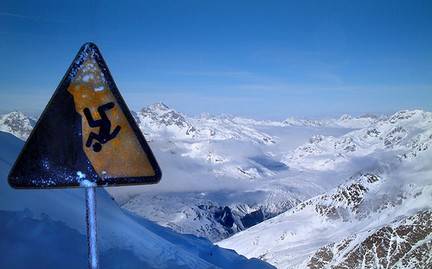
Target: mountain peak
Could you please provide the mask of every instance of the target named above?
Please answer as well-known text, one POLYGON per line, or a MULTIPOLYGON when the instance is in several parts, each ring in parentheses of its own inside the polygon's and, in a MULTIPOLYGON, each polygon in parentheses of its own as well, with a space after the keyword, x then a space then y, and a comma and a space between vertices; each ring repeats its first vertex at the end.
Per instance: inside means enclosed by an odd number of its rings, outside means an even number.
POLYGON ((148 105, 148 109, 155 111, 156 110, 162 111, 166 111, 170 109, 167 105, 162 102, 158 102, 153 104, 149 106, 148 105))
POLYGON ((8 132, 18 137, 23 140, 26 140, 35 124, 35 120, 29 117, 22 112, 18 111, 13 111, 6 114, 0 116, 0 131, 8 132))
POLYGON ((351 120, 352 118, 352 116, 348 114, 343 114, 339 119, 340 121, 351 120))
POLYGON ((17 110, 13 110, 15 111, 12 111, 8 113, 2 115, 2 118, 18 118, 22 119, 28 117, 22 112, 17 110))
POLYGON ((431 114, 421 110, 401 110, 391 115, 389 119, 390 123, 396 123, 408 120, 412 120, 413 118, 417 118, 421 120, 422 120, 429 115, 431 114))
POLYGON ((193 135, 196 130, 188 120, 181 114, 170 108, 166 104, 159 102, 151 105, 142 109, 139 115, 140 122, 143 124, 147 124, 147 129, 151 129, 152 127, 158 126, 158 128, 162 127, 166 127, 178 129, 183 129, 182 131, 176 130, 187 135, 193 135))

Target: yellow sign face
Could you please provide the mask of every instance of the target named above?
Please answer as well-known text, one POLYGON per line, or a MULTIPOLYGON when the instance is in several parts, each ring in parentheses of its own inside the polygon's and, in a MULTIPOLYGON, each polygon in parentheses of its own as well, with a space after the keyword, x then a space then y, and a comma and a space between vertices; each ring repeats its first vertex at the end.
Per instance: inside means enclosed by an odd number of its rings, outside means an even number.
POLYGON ((99 51, 94 44, 86 44, 80 51, 68 72, 46 108, 8 178, 12 186, 26 188, 44 188, 78 186, 85 180, 104 186, 121 185, 148 184, 156 183, 160 180, 161 172, 157 163, 143 136, 131 115, 113 81, 106 65, 99 51), (55 139, 47 132, 58 133, 55 139), (27 169, 31 161, 36 164, 27 169), (30 151, 37 152, 29 157, 30 151))
POLYGON ((104 78, 100 69, 94 59, 88 59, 69 86, 68 90, 73 96, 76 111, 80 112, 82 119, 82 129, 83 149, 94 168, 100 177, 135 177, 154 176, 155 172, 148 159, 145 151, 141 148, 140 144, 121 109, 104 78), (104 128, 104 120, 108 126, 104 128))

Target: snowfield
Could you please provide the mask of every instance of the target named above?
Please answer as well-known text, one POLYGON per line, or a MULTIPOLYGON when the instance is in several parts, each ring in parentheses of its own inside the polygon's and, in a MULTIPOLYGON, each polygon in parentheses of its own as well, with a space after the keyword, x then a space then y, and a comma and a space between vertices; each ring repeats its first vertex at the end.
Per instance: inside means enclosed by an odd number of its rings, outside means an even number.
MULTIPOLYGON (((0 132, 0 204, 0 250, 2 254, 0 261, 0 268, 33 268, 37 269, 56 268, 87 268, 87 246, 85 230, 85 201, 83 189, 36 190, 14 190, 7 184, 7 174, 24 143, 9 134, 0 132)), ((101 268, 194 268, 198 269, 205 268, 272 268, 271 266, 255 259, 249 260, 237 254, 233 251, 223 249, 214 245, 208 240, 189 235, 182 235, 135 215, 129 213, 121 209, 103 188, 98 188, 96 194, 97 198, 98 244, 101 268)))
MULTIPOLYGON (((123 209, 184 234, 191 234, 207 238, 223 247, 232 249, 249 258, 259 258, 279 268, 432 268, 431 218, 432 182, 432 113, 419 110, 401 111, 389 116, 366 115, 359 117, 344 115, 335 119, 299 119, 291 118, 281 121, 256 120, 230 116, 213 116, 187 117, 160 102, 133 113, 136 120, 153 150, 163 172, 161 183, 153 186, 107 188, 108 192, 123 209)), ((4 114, 1 129, 20 137, 28 130, 25 124, 6 121, 10 116, 4 114), (24 129, 15 128, 22 124, 24 129)), ((14 116, 24 120, 26 116, 14 116)))

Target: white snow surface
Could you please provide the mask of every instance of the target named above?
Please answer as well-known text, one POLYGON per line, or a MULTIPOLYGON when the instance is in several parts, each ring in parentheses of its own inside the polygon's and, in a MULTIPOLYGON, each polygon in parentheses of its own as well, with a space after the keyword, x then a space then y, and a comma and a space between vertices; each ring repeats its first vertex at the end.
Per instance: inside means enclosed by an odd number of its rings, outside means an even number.
MULTIPOLYGON (((17 190, 10 187, 7 182, 7 174, 24 143, 8 133, 0 132, 0 251, 2 255, 0 262, 0 268, 72 268, 87 268, 87 244, 85 238, 85 206, 84 189, 30 190, 17 190)), ((229 268, 272 268, 259 260, 248 260, 232 251, 223 249, 214 245, 208 240, 189 235, 182 235, 121 209, 103 188, 97 188, 96 195, 98 242, 100 268, 229 268)))

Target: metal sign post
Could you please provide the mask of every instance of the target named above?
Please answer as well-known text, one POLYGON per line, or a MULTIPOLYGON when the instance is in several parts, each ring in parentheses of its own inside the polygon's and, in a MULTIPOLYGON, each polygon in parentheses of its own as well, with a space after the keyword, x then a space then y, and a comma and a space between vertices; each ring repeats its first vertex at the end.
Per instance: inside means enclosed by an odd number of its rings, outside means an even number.
POLYGON ((96 204, 95 187, 85 187, 86 213, 86 224, 87 232, 88 254, 88 259, 89 269, 97 269, 98 267, 97 241, 97 233, 96 210, 96 204))

